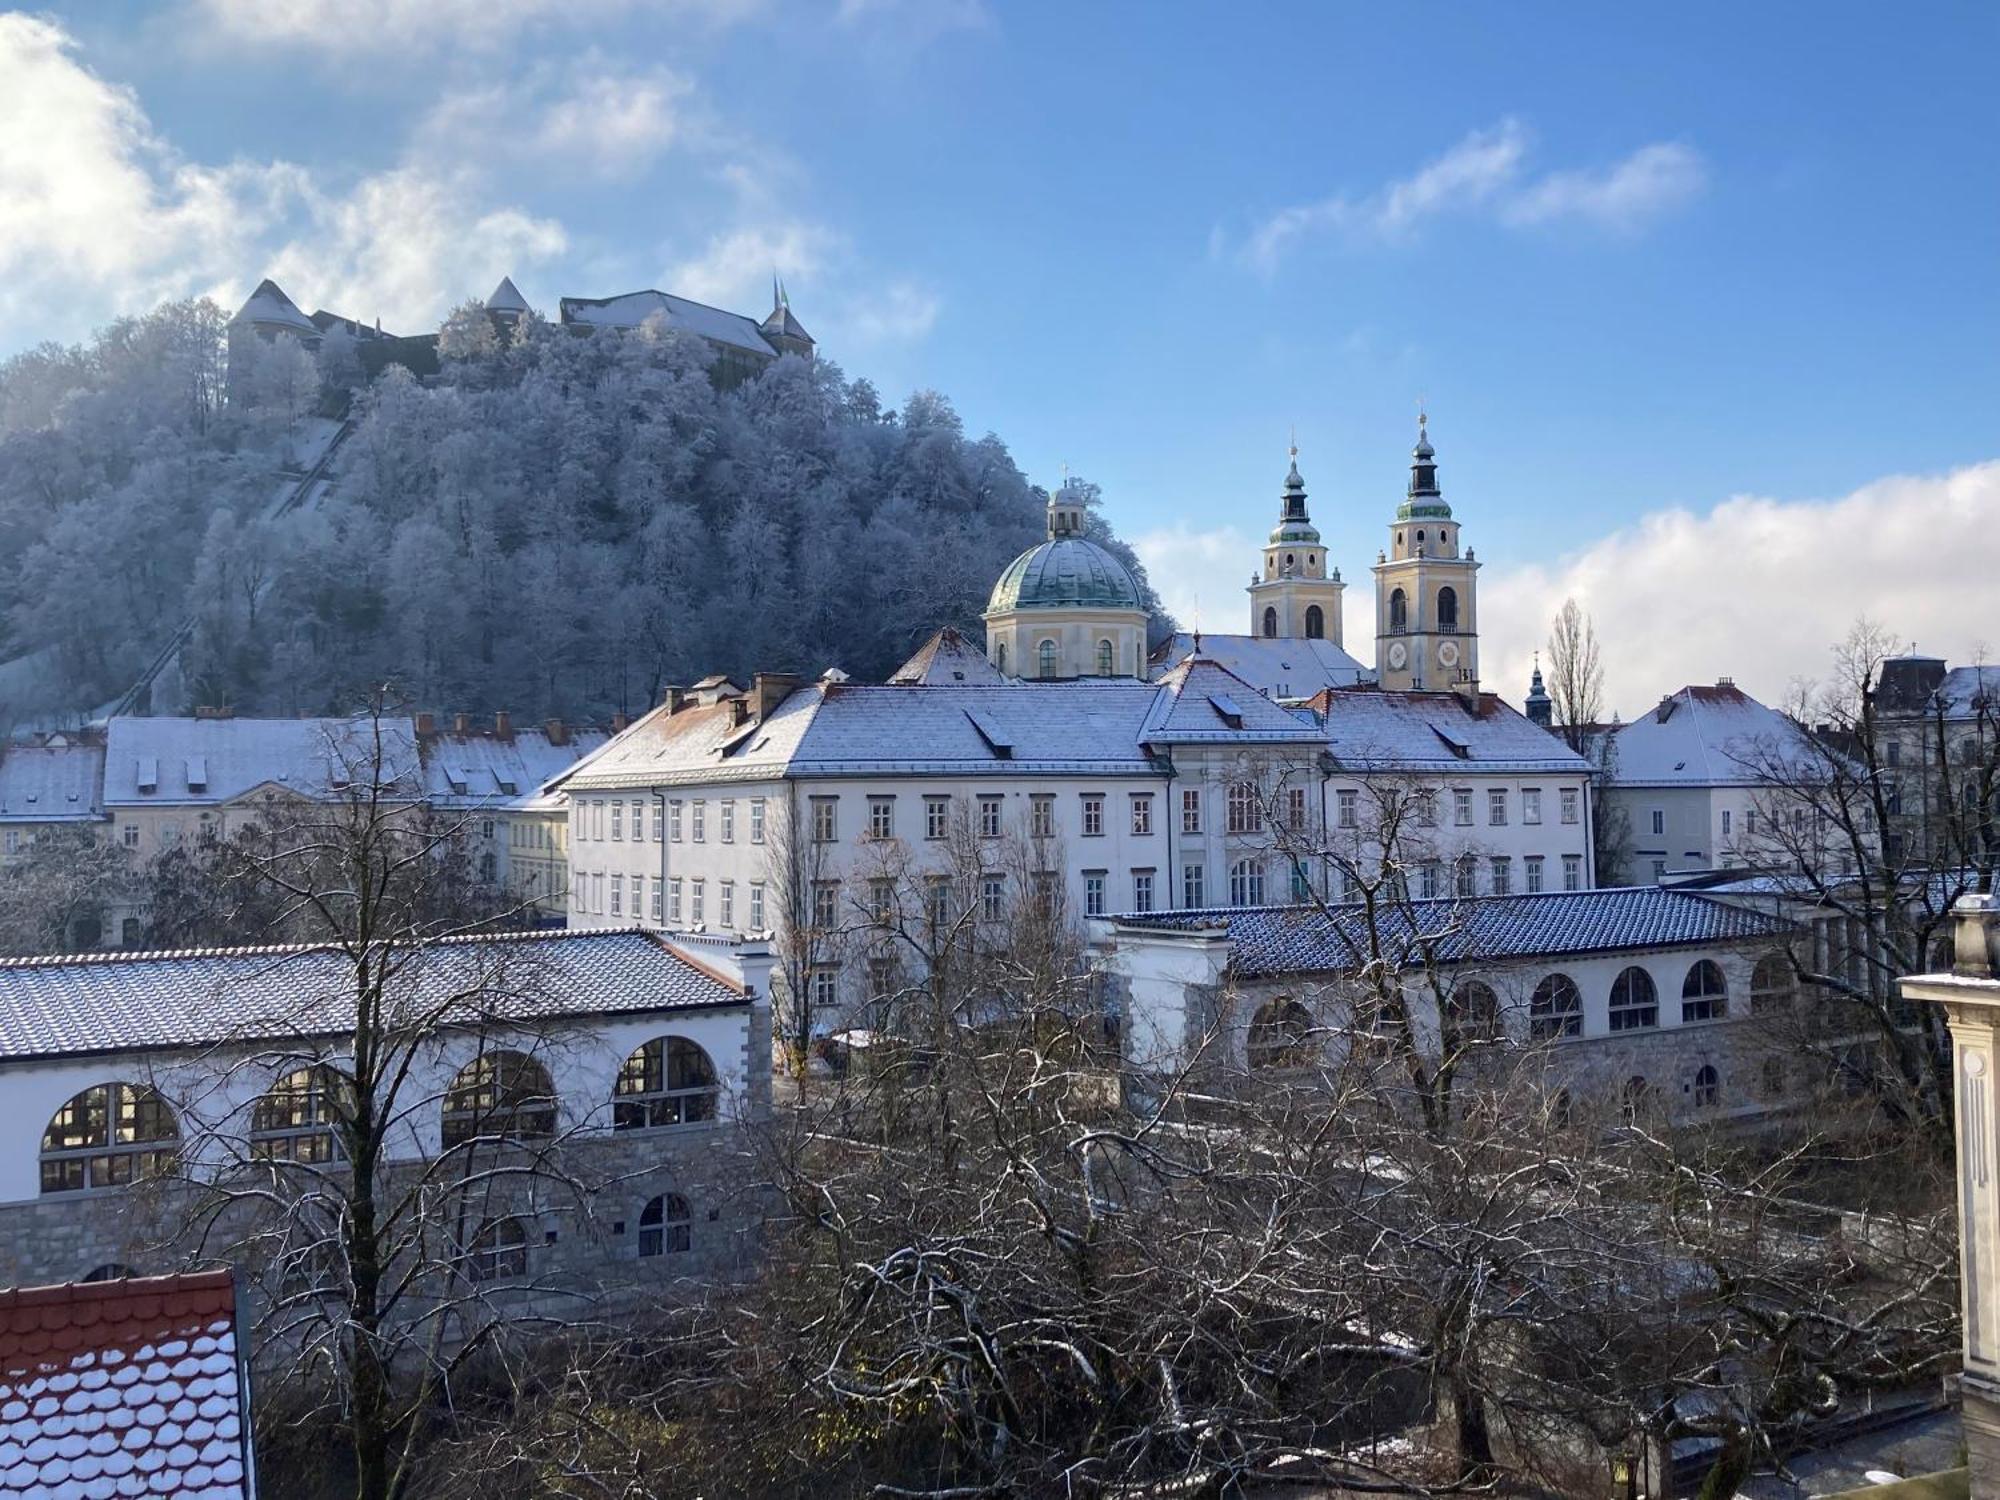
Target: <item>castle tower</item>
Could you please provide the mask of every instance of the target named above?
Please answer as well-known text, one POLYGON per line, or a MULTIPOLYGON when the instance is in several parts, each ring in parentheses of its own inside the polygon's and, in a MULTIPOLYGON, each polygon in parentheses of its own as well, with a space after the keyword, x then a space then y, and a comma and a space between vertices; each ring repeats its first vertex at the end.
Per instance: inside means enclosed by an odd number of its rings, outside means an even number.
POLYGON ((1329 570, 1319 531, 1312 525, 1307 511, 1305 487, 1297 465, 1296 443, 1290 449, 1291 462, 1281 497, 1281 514, 1264 549, 1262 574, 1254 574, 1250 584, 1251 634, 1259 637, 1325 639, 1341 646, 1343 634, 1341 602, 1344 586, 1337 568, 1329 570))
POLYGON ((1546 730, 1553 730, 1553 703, 1545 687, 1537 653, 1530 689, 1524 703, 1525 716, 1533 723, 1546 730))
POLYGON ((1477 693, 1478 647, 1475 589, 1478 564, 1470 548, 1460 555, 1458 525, 1438 486, 1434 451, 1427 437, 1427 418, 1421 415, 1407 494, 1390 528, 1391 546, 1376 562, 1377 678, 1384 689, 1456 689, 1477 693))
POLYGON ((773 309, 760 326, 760 331, 767 342, 781 354, 795 354, 809 361, 814 358, 815 342, 792 313, 787 292, 780 280, 773 276, 773 309))
POLYGON ((483 306, 497 329, 505 336, 510 336, 521 320, 532 310, 509 277, 503 277, 483 306))

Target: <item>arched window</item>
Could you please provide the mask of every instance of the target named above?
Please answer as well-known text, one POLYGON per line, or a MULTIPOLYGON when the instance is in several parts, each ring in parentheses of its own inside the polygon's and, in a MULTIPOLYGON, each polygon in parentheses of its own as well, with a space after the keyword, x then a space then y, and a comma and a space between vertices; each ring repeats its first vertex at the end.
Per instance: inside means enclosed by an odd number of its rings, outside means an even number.
POLYGON ((1404 590, 1399 587, 1393 590, 1389 599, 1389 630, 1393 633, 1405 633, 1408 628, 1408 602, 1404 590))
POLYGON ((1447 997, 1447 1014, 1462 1036, 1469 1038, 1490 1038, 1499 1035, 1500 1030, 1498 997, 1494 990, 1483 982, 1467 981, 1456 986, 1447 997))
POLYGON ((1713 1065, 1705 1064, 1696 1070, 1693 1080, 1693 1101, 1696 1108, 1705 1110, 1717 1108, 1720 1102, 1720 1080, 1718 1071, 1713 1065))
POLYGON ((1791 1009, 1796 997, 1795 975, 1789 957, 1782 953, 1772 953, 1759 960, 1753 971, 1750 989, 1750 1000, 1753 1015, 1791 1009))
POLYGON ((1101 676, 1113 675, 1115 668, 1115 656, 1113 644, 1109 639, 1099 641, 1097 648, 1097 674, 1101 676))
POLYGON ((324 1068, 310 1067, 294 1071, 277 1080, 253 1107, 249 1136, 252 1159, 325 1162, 337 1155, 332 1125, 338 1117, 336 1101, 342 1096, 340 1080, 324 1068))
POLYGON ((1005 641, 996 644, 995 661, 996 668, 1002 675, 1006 675, 1008 664, 1008 653, 1005 641))
POLYGON ((1266 638, 1276 637, 1278 633, 1278 620, 1277 613, 1274 607, 1266 607, 1263 613, 1262 624, 1262 633, 1266 638))
POLYGON ((542 1139, 554 1134, 556 1105, 552 1083, 546 1069, 536 1060, 513 1050, 483 1053, 459 1071, 445 1096, 442 1123, 442 1143, 447 1149, 476 1139, 542 1139))
POLYGON ((1658 1003, 1656 986, 1647 970, 1637 965, 1624 969, 1615 979, 1610 993, 1609 1026, 1612 1031, 1650 1028, 1658 1025, 1658 1003))
POLYGON ((709 1056, 696 1044, 681 1037, 669 1036, 648 1041, 629 1056, 620 1071, 614 1090, 614 1129, 623 1130, 680 1125, 715 1119, 720 1085, 709 1056))
POLYGON ((526 1277, 528 1236, 526 1223, 518 1217, 499 1217, 483 1223, 459 1257, 460 1267, 469 1280, 480 1282, 526 1277))
POLYGON ((1723 1019, 1727 1013, 1727 993, 1725 980, 1719 965, 1713 961, 1704 959, 1697 962, 1690 968, 1683 985, 1681 1018, 1684 1023, 1723 1019))
POLYGON ((1622 1089, 1620 1101, 1621 1118, 1628 1124, 1635 1123, 1648 1112, 1651 1101, 1651 1092, 1646 1080, 1641 1076, 1635 1075, 1627 1080, 1622 1089))
POLYGON ((1247 1042, 1247 1063, 1252 1070, 1308 1066, 1317 1060, 1319 1049, 1310 1015, 1299 1002, 1282 996, 1269 1001, 1255 1012, 1249 1028, 1247 1042))
POLYGON ((1315 604, 1308 607, 1305 616, 1305 636, 1309 639, 1323 639, 1325 634, 1324 615, 1321 607, 1315 604))
POLYGON ((668 1193, 653 1198, 644 1206, 639 1220, 638 1255, 643 1258, 690 1252, 692 1215, 687 1201, 678 1194, 668 1193))
POLYGON ((1043 640, 1038 647, 1038 675, 1043 679, 1053 679, 1057 672, 1058 649, 1054 640, 1043 640))
POLYGON ((1552 973, 1543 978, 1532 993, 1530 1007, 1530 1034, 1537 1039, 1574 1037, 1582 1035, 1582 997, 1575 983, 1564 973, 1552 973))
POLYGON ((1230 904, 1234 906, 1261 906, 1264 901, 1264 872, 1261 863, 1253 859, 1246 858, 1235 863, 1230 870, 1230 904))
POLYGON ((1458 627, 1458 603, 1455 589, 1449 586, 1443 586, 1439 591, 1437 598, 1437 617, 1439 629, 1446 632, 1454 632, 1458 627))
POLYGON ((89 1087, 65 1103, 50 1121, 41 1143, 40 1192, 48 1193, 111 1188, 172 1170, 179 1131, 171 1110, 155 1090, 143 1085, 116 1082, 89 1087))

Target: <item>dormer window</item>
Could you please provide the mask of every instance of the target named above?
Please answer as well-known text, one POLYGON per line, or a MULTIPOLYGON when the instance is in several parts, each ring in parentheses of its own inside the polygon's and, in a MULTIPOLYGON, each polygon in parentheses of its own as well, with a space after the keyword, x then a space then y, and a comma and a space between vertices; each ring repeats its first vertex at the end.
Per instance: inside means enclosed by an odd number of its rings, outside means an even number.
POLYGON ((205 756, 193 756, 186 759, 185 771, 188 788, 192 792, 204 792, 208 784, 205 756))
POLYGON ((158 789, 158 761, 156 756, 138 757, 136 771, 136 784, 139 791, 150 794, 158 789))

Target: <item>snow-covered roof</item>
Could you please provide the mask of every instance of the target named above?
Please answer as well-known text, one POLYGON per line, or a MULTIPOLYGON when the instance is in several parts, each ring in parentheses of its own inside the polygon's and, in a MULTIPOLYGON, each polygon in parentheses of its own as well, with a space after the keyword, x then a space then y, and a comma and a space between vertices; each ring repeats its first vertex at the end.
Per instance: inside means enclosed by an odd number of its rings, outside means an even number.
POLYGON ((1977 718, 1983 713, 2000 718, 2000 666, 1969 666, 1953 668, 1946 672, 1936 692, 1946 718, 1968 720, 1977 718))
POLYGON ((272 279, 262 280, 231 321, 263 326, 274 325, 288 327, 303 334, 317 336, 321 331, 272 279))
POLYGON ((932 685, 956 683, 996 684, 1008 681, 986 658, 984 654, 954 627, 946 626, 934 633, 887 681, 897 685, 932 685))
POLYGON ((530 806, 543 786, 609 742, 609 733, 594 729, 573 729, 562 732, 563 743, 553 741, 546 726, 515 728, 506 735, 442 731, 420 736, 425 797, 432 806, 443 808, 509 808, 530 806))
POLYGON ((62 736, 52 736, 42 743, 0 745, 0 823, 37 823, 92 820, 103 817, 102 782, 105 751, 101 743, 79 741, 62 736))
MULTIPOLYGON (((1217 635, 1204 632, 1200 638, 1201 653, 1252 685, 1258 693, 1280 700, 1305 700, 1325 688, 1353 686, 1371 679, 1372 674, 1339 646, 1326 639, 1271 638, 1243 635, 1217 635)), ((1194 637, 1188 632, 1178 632, 1153 653, 1151 671, 1160 676, 1194 652, 1194 637)))
POLYGON ((1614 751, 1609 768, 1611 783, 1625 787, 1694 787, 1755 785, 1766 779, 1765 770, 1775 764, 1793 763, 1808 766, 1823 763, 1825 754, 1795 722, 1746 694, 1729 682, 1712 685, 1691 685, 1662 700, 1654 710, 1612 730, 1614 751))
POLYGON ((526 313, 531 309, 509 277, 503 277, 486 301, 485 308, 490 312, 505 312, 526 313))
MULTIPOLYGON (((103 802, 107 808, 138 805, 218 805, 270 782, 306 797, 326 796, 374 772, 373 730, 369 719, 318 718, 296 719, 194 718, 115 716, 106 729, 103 802)), ((413 797, 420 788, 414 725, 409 718, 381 719, 384 780, 408 786, 413 797)))
MULTIPOLYGON (((339 1035, 353 1028, 353 961, 335 947, 299 946, 0 959, 0 1062, 81 1054, 160 1052, 262 1040, 339 1035)), ((475 1026, 739 1005, 747 1000, 743 990, 684 954, 662 933, 612 928, 443 939, 400 954, 388 1002, 431 1024, 475 1026)))
POLYGON ((1370 687, 1326 691, 1313 698, 1311 708, 1322 717, 1327 745, 1342 766, 1350 770, 1397 770, 1434 773, 1469 771, 1581 774, 1590 768, 1563 741, 1532 723, 1493 694, 1481 694, 1477 713, 1461 695, 1450 691, 1387 691, 1370 687))
POLYGON ((836 684, 819 689, 821 700, 791 762, 793 775, 896 774, 1002 774, 1052 772, 1079 774, 1146 774, 1158 769, 1142 745, 1144 724, 1156 698, 1156 688, 1130 679, 1084 679, 1068 681, 940 687, 836 684))
POLYGON ((744 349, 768 358, 777 354, 753 319, 656 290, 649 289, 607 298, 561 297, 560 318, 562 323, 615 328, 637 328, 657 313, 669 329, 698 335, 711 341, 744 349))
POLYGON ((1359 906, 1323 909, 1311 905, 1212 909, 1125 915, 1113 919, 1122 928, 1165 931, 1225 929, 1232 945, 1230 968, 1240 978, 1348 971, 1371 951, 1371 938, 1405 966, 1421 963, 1427 953, 1434 962, 1480 964, 1583 956, 1602 953, 1782 939, 1794 931, 1789 924, 1741 906, 1686 892, 1646 886, 1576 892, 1418 901, 1379 910, 1373 935, 1359 906))
POLYGON ((1255 690, 1250 683, 1206 657, 1184 659, 1157 682, 1154 702, 1140 733, 1149 744, 1213 742, 1250 743, 1273 742, 1319 744, 1323 736, 1315 718, 1285 710, 1255 690))
POLYGON ((163 1277, 121 1278, 0 1292, 0 1496, 80 1497, 140 1495, 202 1500, 248 1500, 253 1492, 251 1425, 233 1275, 223 1270, 163 1277))
POLYGON ((820 704, 820 688, 795 691, 761 720, 742 718, 740 694, 708 704, 687 701, 656 707, 582 761, 556 783, 565 791, 663 784, 770 779, 781 777, 820 704))

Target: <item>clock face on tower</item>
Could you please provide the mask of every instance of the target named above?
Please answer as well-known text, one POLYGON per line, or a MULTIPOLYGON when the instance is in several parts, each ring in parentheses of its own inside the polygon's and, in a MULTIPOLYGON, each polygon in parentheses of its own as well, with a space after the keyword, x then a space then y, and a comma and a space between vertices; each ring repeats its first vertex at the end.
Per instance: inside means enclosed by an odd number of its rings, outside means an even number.
POLYGON ((1440 643, 1437 649, 1438 659, 1441 665, 1448 668, 1456 665, 1459 658, 1459 651, 1455 642, 1448 640, 1440 643))
POLYGON ((1408 649, 1402 641, 1391 642, 1388 651, 1387 658, 1390 667, 1395 670, 1400 670, 1404 668, 1408 659, 1408 649))

